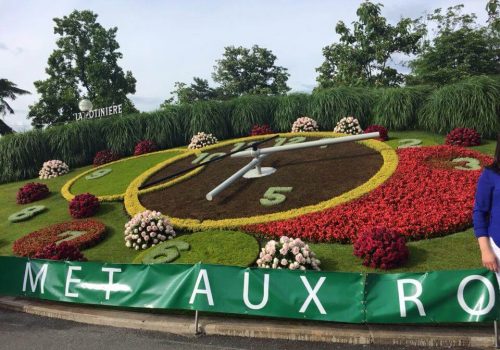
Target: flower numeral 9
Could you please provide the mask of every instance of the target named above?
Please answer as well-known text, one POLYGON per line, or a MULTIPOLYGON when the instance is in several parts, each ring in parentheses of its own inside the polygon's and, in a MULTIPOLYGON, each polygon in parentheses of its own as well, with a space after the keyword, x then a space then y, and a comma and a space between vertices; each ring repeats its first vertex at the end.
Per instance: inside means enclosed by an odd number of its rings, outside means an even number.
POLYGON ((294 187, 270 187, 264 194, 262 199, 261 197, 260 201, 261 205, 266 206, 271 206, 283 203, 286 199, 286 196, 279 192, 287 193, 292 191, 294 187))

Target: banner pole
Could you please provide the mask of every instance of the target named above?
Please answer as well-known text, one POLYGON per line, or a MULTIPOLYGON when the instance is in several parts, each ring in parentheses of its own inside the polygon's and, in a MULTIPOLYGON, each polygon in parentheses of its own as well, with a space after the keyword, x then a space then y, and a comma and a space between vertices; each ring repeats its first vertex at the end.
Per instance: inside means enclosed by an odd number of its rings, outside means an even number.
POLYGON ((498 323, 496 319, 494 322, 494 330, 495 344, 495 348, 497 349, 499 348, 498 333, 498 323))
POLYGON ((199 330, 199 314, 198 310, 195 310, 195 335, 199 335, 201 332, 199 330))

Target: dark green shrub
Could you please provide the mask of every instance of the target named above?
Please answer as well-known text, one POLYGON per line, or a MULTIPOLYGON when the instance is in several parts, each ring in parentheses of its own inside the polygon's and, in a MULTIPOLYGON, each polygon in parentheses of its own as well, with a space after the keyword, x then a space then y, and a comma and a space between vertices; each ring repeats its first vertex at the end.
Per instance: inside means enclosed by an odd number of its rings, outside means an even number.
POLYGON ((479 132, 483 137, 495 137, 499 129, 500 99, 500 80, 494 78, 483 76, 476 76, 460 82, 442 87, 431 94, 427 102, 423 107, 419 116, 419 127, 429 131, 444 134, 457 127, 461 127, 472 128, 479 132))
POLYGON ((293 93, 288 95, 278 97, 276 106, 271 124, 272 129, 281 132, 290 132, 293 122, 303 116, 311 116, 310 101, 311 95, 303 93, 293 93))
POLYGON ((217 101, 202 101, 193 103, 191 106, 189 121, 189 138, 199 132, 211 133, 219 139, 225 139, 231 137, 231 130, 228 121, 230 110, 229 104, 217 101))
POLYGON ((248 136, 250 133, 253 125, 271 124, 272 118, 276 103, 276 97, 266 96, 251 95, 247 96, 244 96, 225 102, 231 106, 230 117, 230 123, 233 134, 233 136, 248 136))
POLYGON ((402 130, 415 129, 418 123, 417 118, 418 112, 431 92, 431 88, 424 86, 418 86, 416 87, 390 88, 383 88, 378 90, 374 110, 374 114, 373 123, 383 126, 390 130, 402 130))

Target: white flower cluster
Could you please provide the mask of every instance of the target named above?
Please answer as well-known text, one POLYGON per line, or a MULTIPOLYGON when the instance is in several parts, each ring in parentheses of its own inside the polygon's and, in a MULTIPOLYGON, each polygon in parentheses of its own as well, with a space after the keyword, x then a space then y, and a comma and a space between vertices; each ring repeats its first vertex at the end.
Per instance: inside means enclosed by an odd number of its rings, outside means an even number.
POLYGON ((348 117, 344 117, 339 121, 334 129, 334 132, 355 135, 364 133, 362 129, 361 129, 359 121, 355 118, 351 116, 348 117))
POLYGON ((189 145, 188 146, 189 149, 198 149, 209 145, 216 144, 218 141, 216 137, 211 134, 209 134, 202 132, 198 132, 197 134, 193 136, 189 145))
POLYGON ((69 172, 69 167, 67 164, 60 160, 50 160, 48 161, 43 163, 43 165, 40 171, 39 172, 39 178, 42 179, 48 179, 57 177, 65 174, 69 172))
POLYGON ((125 224, 125 229, 124 233, 125 237, 125 243, 126 247, 136 249, 134 250, 145 249, 151 246, 153 246, 168 239, 172 239, 176 234, 169 220, 163 216, 160 212, 147 210, 135 215, 129 222, 125 224))
POLYGON ((278 242, 274 240, 268 241, 263 249, 262 247, 257 263, 258 267, 278 269, 303 270, 309 269, 320 270, 319 266, 321 262, 316 257, 314 252, 312 252, 308 245, 298 238, 295 239, 284 236, 282 236, 278 242))
POLYGON ((313 119, 309 117, 300 117, 293 123, 291 132, 311 132, 318 131, 319 129, 318 123, 313 119))

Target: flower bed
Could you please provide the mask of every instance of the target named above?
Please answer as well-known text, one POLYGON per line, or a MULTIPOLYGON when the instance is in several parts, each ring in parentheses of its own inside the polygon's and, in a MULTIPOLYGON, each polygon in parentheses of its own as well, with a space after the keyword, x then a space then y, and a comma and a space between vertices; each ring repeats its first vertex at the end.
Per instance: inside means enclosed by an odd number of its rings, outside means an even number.
POLYGON ((120 159, 120 156, 114 152, 110 150, 102 150, 97 152, 94 158, 93 163, 94 167, 95 167, 112 162, 116 161, 116 160, 120 159))
POLYGON ((197 149, 205 147, 211 145, 216 144, 218 141, 216 137, 209 133, 208 134, 203 132, 199 132, 191 138, 191 141, 189 145, 188 144, 188 149, 197 149))
POLYGON ((359 120, 351 116, 348 116, 343 118, 339 121, 334 129, 334 132, 339 133, 349 134, 353 135, 362 134, 363 132, 360 125, 359 120))
POLYGON ((250 136, 264 135, 273 133, 273 131, 269 125, 267 124, 265 124, 261 125, 257 124, 253 126, 250 133, 250 136))
POLYGON ((42 179, 49 179, 57 177, 65 174, 69 172, 69 167, 67 164, 60 160, 50 160, 48 161, 43 163, 43 165, 40 171, 39 172, 39 178, 42 179))
POLYGON ((479 133, 475 130, 470 128, 454 128, 451 132, 447 134, 445 143, 448 145, 454 145, 466 147, 477 146, 481 144, 481 137, 479 133))
POLYGON ((317 122, 313 119, 305 116, 306 117, 301 117, 299 118, 293 123, 291 131, 292 133, 303 132, 314 132, 319 130, 319 127, 317 122))
POLYGON ((300 270, 312 269, 315 270, 320 270, 319 266, 321 262, 317 259, 315 254, 311 250, 308 245, 298 238, 295 239, 284 236, 277 241, 270 240, 261 251, 257 262, 257 266, 264 268, 300 270))
POLYGON ((38 259, 60 260, 71 261, 88 261, 79 250, 78 248, 66 242, 62 242, 58 245, 55 243, 50 244, 38 251, 34 254, 33 258, 38 259))
POLYGON ((16 200, 17 204, 26 204, 46 198, 49 194, 49 190, 47 186, 41 183, 28 183, 19 189, 16 196, 16 200))
POLYGON ((70 215, 74 218, 83 218, 93 216, 98 210, 100 205, 98 199, 94 195, 87 193, 77 195, 73 198, 69 204, 69 209, 70 215))
POLYGON ((31 257, 39 251, 49 245, 63 240, 69 245, 80 249, 84 249, 95 245, 104 237, 105 229, 105 225, 99 221, 91 220, 83 220, 79 221, 73 221, 55 224, 31 233, 15 241, 13 245, 13 250, 14 254, 21 256, 31 257), (72 239, 65 240, 71 237, 72 239), (81 234, 74 234, 78 232, 81 234))
POLYGON ((145 140, 141 141, 135 146, 134 151, 134 156, 136 156, 153 152, 157 151, 158 147, 157 146, 153 141, 148 140, 145 140))
POLYGON ((146 211, 139 213, 132 218, 129 222, 125 224, 125 245, 129 248, 133 248, 137 250, 142 249, 146 249, 168 239, 172 239, 176 234, 169 220, 159 212, 147 210, 146 211))
POLYGON ((492 162, 491 158, 478 152, 454 146, 431 146, 433 147, 410 148, 398 150, 399 163, 396 171, 389 180, 365 196, 358 199, 324 211, 301 216, 293 219, 262 224, 246 226, 244 230, 274 237, 290 235, 313 241, 333 241, 349 243, 355 240, 359 232, 375 227, 382 226, 401 235, 414 240, 445 235, 463 230, 472 225, 472 212, 476 184, 480 174, 479 170, 460 170, 456 168, 438 167, 433 164, 438 158, 445 164, 459 157, 470 157, 478 159, 483 166, 492 162))
POLYGON ((369 125, 364 131, 364 133, 379 132, 380 135, 379 140, 383 141, 387 141, 389 138, 388 134, 388 130, 384 127, 379 125, 369 125))

